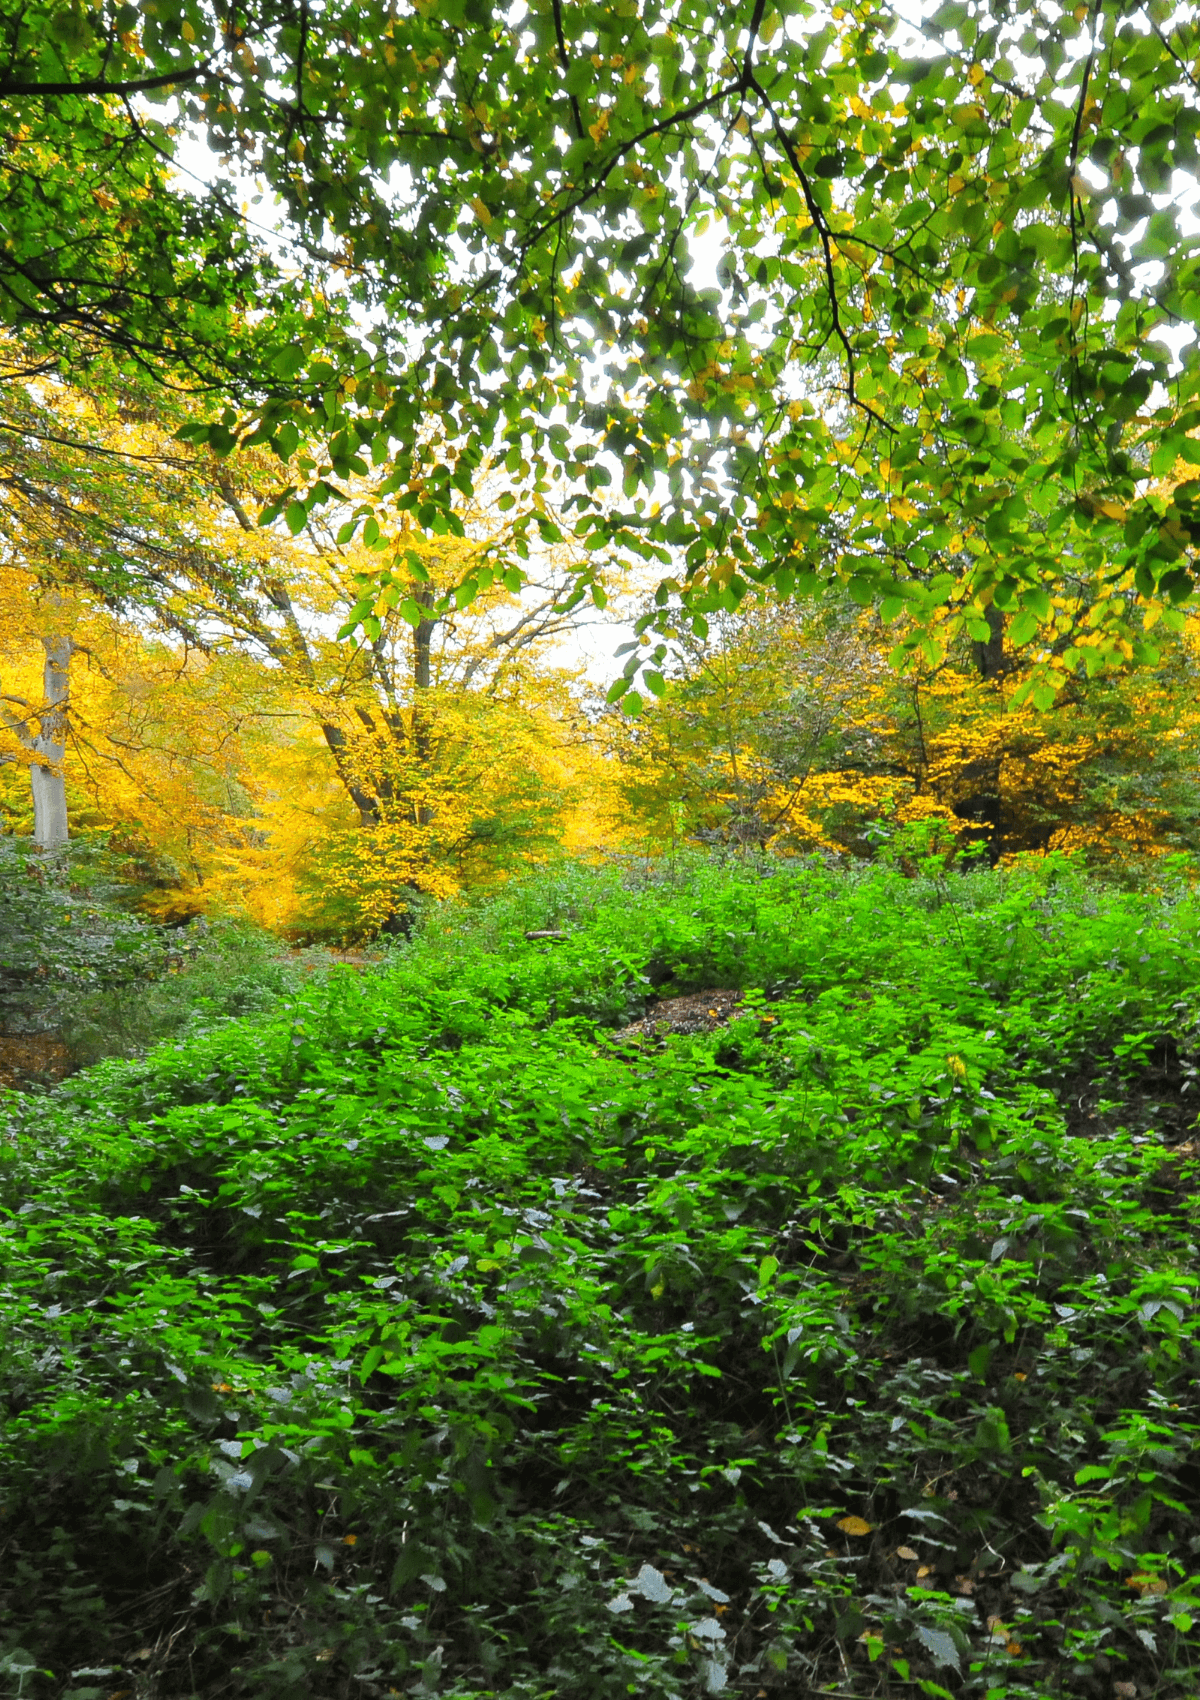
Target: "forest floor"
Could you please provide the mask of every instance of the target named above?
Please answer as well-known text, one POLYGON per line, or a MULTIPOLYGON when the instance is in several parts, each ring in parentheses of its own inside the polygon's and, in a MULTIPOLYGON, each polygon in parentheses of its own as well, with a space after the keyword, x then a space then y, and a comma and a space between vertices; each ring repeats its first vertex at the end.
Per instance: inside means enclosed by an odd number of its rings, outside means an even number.
POLYGON ((217 1007, 137 1058, 99 1062, 45 1095, 2 1098, 0 1694, 28 1700, 375 1700, 398 1694, 504 1700, 979 1696, 981 1700, 1191 1700, 1200 1686, 1200 1508, 1195 1079, 1200 1049, 1200 908, 1187 890, 1107 891, 1055 861, 994 874, 700 864, 655 876, 570 868, 440 912, 382 964, 285 977, 244 1014, 217 1007))

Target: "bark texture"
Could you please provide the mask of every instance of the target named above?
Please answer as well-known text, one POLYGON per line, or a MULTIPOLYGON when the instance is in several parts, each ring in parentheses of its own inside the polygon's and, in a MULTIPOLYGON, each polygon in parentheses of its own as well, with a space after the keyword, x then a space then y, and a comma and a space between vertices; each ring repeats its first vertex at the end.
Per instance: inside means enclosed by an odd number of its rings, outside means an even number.
POLYGON ((44 759, 30 767, 35 818, 34 839, 41 849, 53 849, 66 842, 70 837, 63 765, 65 753, 69 706, 69 668, 73 645, 69 636, 42 639, 46 654, 44 677, 44 706, 39 716, 40 731, 30 744, 34 754, 44 759))

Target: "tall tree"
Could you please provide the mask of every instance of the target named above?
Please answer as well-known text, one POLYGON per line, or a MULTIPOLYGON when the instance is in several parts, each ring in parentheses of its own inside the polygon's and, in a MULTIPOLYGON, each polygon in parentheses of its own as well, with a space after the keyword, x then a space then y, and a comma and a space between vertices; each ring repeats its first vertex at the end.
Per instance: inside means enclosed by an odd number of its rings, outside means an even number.
MULTIPOLYGON (((237 783, 261 804, 279 751, 268 737, 244 740, 241 729, 277 715, 308 723, 318 733, 361 829, 338 843, 338 866, 364 883, 359 919, 387 920, 404 887, 451 889, 463 876, 554 835, 566 781, 554 748, 572 711, 567 686, 542 667, 548 647, 577 624, 580 610, 569 607, 573 565, 565 549, 549 552, 520 579, 497 570, 495 555, 506 524, 494 514, 467 511, 463 538, 407 534, 406 577, 354 649, 335 637, 358 599, 374 557, 363 539, 339 542, 337 514, 316 514, 301 538, 257 526, 251 514, 267 476, 261 452, 227 462, 171 438, 175 416, 142 386, 96 373, 88 390, 44 377, 25 383, 11 403, 21 429, 0 438, 0 544, 9 563, 3 582, 20 585, 8 628, 67 656, 76 642, 67 600, 168 640, 169 652, 116 661, 91 640, 90 660, 127 685, 128 705, 90 693, 91 724, 73 712, 69 742, 93 775, 114 774, 129 750, 125 779, 179 797, 180 818, 214 841, 231 836, 216 817, 229 806, 181 798, 174 770, 181 763, 216 776, 238 751, 237 783), (140 682, 175 665, 176 685, 148 716, 140 682), (174 730, 162 723, 162 710, 175 708, 179 724, 174 730), (198 735, 208 703, 214 738, 198 735), (157 746, 158 762, 140 759, 147 742, 157 746), (466 580, 472 596, 446 597, 466 580)), ((25 681, 23 701, 5 684, 14 731, 29 721, 27 766, 36 740, 56 729, 59 747, 67 742, 62 693, 34 704, 25 681)), ((66 831, 62 747, 50 767, 66 831)), ((37 832, 42 837, 45 807, 38 801, 37 832)))
MULTIPOLYGON (((69 829, 65 778, 63 767, 69 728, 70 667, 73 641, 69 634, 58 631, 39 636, 45 657, 42 673, 43 692, 40 702, 6 692, 0 694, 0 717, 17 739, 30 775, 34 816, 33 839, 40 849, 53 850, 68 841, 69 829)), ((10 752, 3 759, 15 759, 10 752)))
POLYGON ((634 721, 609 720, 629 803, 652 833, 795 851, 820 847, 869 854, 880 829, 934 829, 941 843, 995 863, 1015 853, 1078 849, 1095 863, 1128 861, 1200 845, 1200 718, 1196 709, 1200 624, 1192 615, 1153 668, 1068 679, 1049 709, 1038 711, 1022 692, 1032 664, 1009 640, 1003 619, 992 610, 992 634, 985 645, 960 634, 936 664, 911 654, 902 673, 887 666, 889 635, 875 613, 826 607, 820 618, 760 598, 735 616, 720 616, 706 641, 682 641, 661 697, 634 721))

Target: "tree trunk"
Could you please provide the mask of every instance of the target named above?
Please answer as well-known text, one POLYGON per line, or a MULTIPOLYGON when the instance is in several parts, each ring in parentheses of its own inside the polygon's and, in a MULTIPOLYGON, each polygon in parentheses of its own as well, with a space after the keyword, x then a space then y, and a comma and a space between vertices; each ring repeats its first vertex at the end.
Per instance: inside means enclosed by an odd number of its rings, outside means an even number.
MULTIPOLYGON (((432 638, 438 622, 424 616, 413 630, 413 665, 414 699, 413 718, 414 740, 419 759, 424 763, 428 762, 431 746, 431 731, 423 698, 430 689, 432 678, 432 638)), ((433 601, 433 592, 429 586, 414 584, 412 588, 413 600, 423 609, 431 608, 433 601)))
POLYGON ((34 809, 34 842, 43 850, 53 849, 69 840, 68 817, 63 766, 67 731, 69 700, 69 667, 73 646, 70 636, 42 638, 46 654, 44 674, 44 708, 39 716, 40 731, 29 746, 36 755, 46 758, 30 767, 34 809))
MULTIPOLYGON (((413 695, 413 744, 422 766, 429 766, 433 743, 432 728, 428 712, 428 695, 432 681, 432 639, 438 621, 423 617, 413 631, 414 690, 413 695)), ((434 600, 432 588, 427 585, 413 585, 412 590, 413 598, 422 609, 431 609, 434 600)), ((432 817, 427 806, 419 805, 416 811, 418 825, 427 825, 432 817)))
MULTIPOLYGON (((963 777, 971 787, 970 793, 955 805, 955 815, 980 828, 974 842, 992 868, 997 865, 1005 849, 1005 824, 1002 779, 1003 749, 964 768, 963 777)), ((972 646, 979 676, 998 691, 1007 668, 1004 646, 1005 621, 1002 612, 989 604, 985 616, 989 634, 986 642, 976 641, 972 646)))

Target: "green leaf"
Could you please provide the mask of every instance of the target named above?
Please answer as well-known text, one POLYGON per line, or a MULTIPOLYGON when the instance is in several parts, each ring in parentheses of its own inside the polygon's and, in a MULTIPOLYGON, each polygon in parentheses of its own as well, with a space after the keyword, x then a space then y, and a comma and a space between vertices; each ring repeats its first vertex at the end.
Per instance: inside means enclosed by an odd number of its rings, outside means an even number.
POLYGON ((293 345, 279 351, 271 360, 271 369, 276 375, 286 379, 294 376, 303 368, 307 356, 303 345, 293 345))
POLYGON ((1018 614, 1013 620, 1008 630, 1008 638, 1014 648, 1020 648, 1029 642, 1038 634, 1040 627, 1039 617, 1035 611, 1027 609, 1018 614))
POLYGON ((914 1632, 917 1639, 937 1664, 951 1667, 961 1673, 960 1655, 953 1639, 944 1631, 923 1625, 917 1625, 914 1632))
POLYGON ((1113 1473, 1111 1467, 1099 1465, 1086 1465, 1075 1472, 1075 1480, 1077 1484, 1082 1485, 1091 1481, 1106 1481, 1110 1479, 1113 1473))

